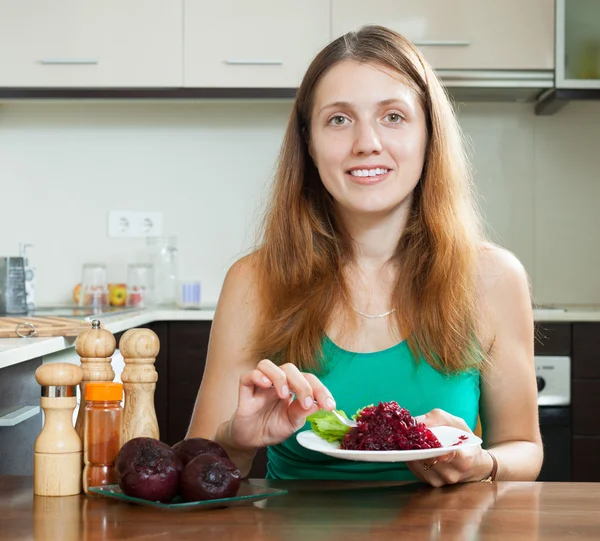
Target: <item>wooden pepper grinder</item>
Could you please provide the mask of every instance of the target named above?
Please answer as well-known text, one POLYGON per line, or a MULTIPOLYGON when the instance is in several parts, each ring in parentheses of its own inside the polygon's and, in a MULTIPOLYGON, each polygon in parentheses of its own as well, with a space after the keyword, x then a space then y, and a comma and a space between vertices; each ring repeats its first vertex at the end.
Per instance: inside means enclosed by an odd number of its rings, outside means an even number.
POLYGON ((159 429, 154 404, 154 394, 158 377, 154 364, 160 348, 158 336, 150 329, 130 329, 124 333, 119 342, 119 349, 124 358, 125 366, 121 375, 124 392, 123 433, 122 444, 136 437, 151 437, 159 440, 159 429))
POLYGON ((82 441, 84 436, 84 412, 86 403, 85 398, 86 382, 113 382, 115 374, 110 361, 116 349, 116 341, 114 336, 110 331, 101 328, 100 320, 93 320, 91 328, 85 330, 78 335, 75 345, 76 352, 80 356, 83 378, 80 387, 80 405, 75 427, 78 434, 82 441))
POLYGON ((41 365, 35 372, 36 379, 41 386, 41 406, 44 411, 45 423, 34 445, 34 494, 44 496, 65 496, 79 494, 81 490, 82 460, 82 443, 73 425, 73 411, 77 404, 76 387, 82 380, 82 371, 79 366, 68 363, 49 363, 41 365))

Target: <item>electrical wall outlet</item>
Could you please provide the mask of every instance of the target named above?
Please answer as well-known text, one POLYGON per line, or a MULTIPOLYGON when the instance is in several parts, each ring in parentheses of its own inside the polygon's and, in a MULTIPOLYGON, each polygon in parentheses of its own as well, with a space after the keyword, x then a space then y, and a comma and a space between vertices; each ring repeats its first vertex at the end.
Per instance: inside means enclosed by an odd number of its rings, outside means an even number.
POLYGON ((109 211, 108 220, 108 236, 113 238, 134 237, 148 237, 161 235, 162 229, 162 212, 124 211, 109 211))

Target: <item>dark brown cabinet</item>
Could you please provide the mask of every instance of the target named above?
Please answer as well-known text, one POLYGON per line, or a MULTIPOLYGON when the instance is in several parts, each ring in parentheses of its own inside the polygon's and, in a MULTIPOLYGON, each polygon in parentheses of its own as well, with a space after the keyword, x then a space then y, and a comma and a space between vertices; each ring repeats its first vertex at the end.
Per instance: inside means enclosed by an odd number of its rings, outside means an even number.
POLYGON ((600 482, 600 476, 600 323, 592 322, 573 323, 572 387, 573 437, 573 481, 600 482))
POLYGON ((587 323, 573 323, 573 379, 597 380, 600 385, 600 323, 593 322, 587 323))
POLYGON ((574 435, 573 440, 573 481, 592 482, 596 482, 600 481, 600 468, 598 463, 600 456, 600 435, 592 436, 584 436, 574 435))
POLYGON ((560 355, 571 356, 572 334, 572 326, 570 323, 540 322, 536 322, 535 327, 535 355, 549 355, 556 356, 560 355))
MULTIPOLYGON (((573 455, 572 436, 572 413, 569 405, 552 404, 544 401, 538 408, 540 429, 544 451, 544 459, 541 471, 538 477, 538 481, 570 481, 572 477, 572 468, 571 464, 573 455)), ((570 357, 572 348, 572 327, 571 323, 553 322, 536 322, 535 335, 536 375, 537 373, 538 390, 549 389, 554 389, 551 394, 557 391, 555 385, 560 382, 568 389, 570 377, 568 366, 564 366, 565 360, 554 359, 550 361, 543 361, 544 357, 570 357), (566 381, 557 380, 559 373, 555 370, 563 365, 566 381)), ((546 398, 543 392, 540 396, 546 398)))
MULTIPOLYGON (((571 469, 570 480, 582 482, 600 482, 600 398, 600 322, 546 323, 536 323, 536 355, 567 355, 571 357, 571 397, 570 418, 571 434, 569 439, 571 446, 571 469)), ((546 445, 546 454, 551 450, 546 445)))

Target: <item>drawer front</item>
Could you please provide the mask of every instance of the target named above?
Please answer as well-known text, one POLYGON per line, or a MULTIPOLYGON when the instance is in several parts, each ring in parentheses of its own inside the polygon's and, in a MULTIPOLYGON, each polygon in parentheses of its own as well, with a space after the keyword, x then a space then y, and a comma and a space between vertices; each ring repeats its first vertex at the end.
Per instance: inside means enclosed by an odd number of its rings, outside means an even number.
POLYGON ((600 378, 600 323, 573 323, 573 358, 572 362, 574 378, 600 378))
POLYGON ((600 457, 600 436, 588 437, 577 436, 573 438, 573 459, 572 466, 573 477, 572 481, 577 482, 600 482, 600 462, 598 457, 600 457))
POLYGON ((574 379, 572 382, 572 391, 573 435, 600 435, 600 380, 586 380, 574 379))
POLYGON ((554 323, 541 321, 535 323, 535 342, 534 346, 536 355, 551 355, 570 356, 572 351, 572 325, 569 323, 554 323))
MULTIPOLYGON (((42 428, 42 415, 39 413, 13 426, 0 426, 0 475, 33 475, 33 445, 42 428)), ((41 364, 41 359, 34 359, 29 361, 17 364, 0 370, 0 416, 4 417, 11 412, 24 406, 40 406, 40 387, 34 376, 35 371, 41 364)))

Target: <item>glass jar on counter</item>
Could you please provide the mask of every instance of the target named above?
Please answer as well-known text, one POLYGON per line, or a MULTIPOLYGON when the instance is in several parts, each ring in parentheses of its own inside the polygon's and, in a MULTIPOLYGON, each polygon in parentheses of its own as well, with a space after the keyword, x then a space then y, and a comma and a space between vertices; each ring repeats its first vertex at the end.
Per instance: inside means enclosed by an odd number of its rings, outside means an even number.
POLYGON ((117 483, 115 461, 121 446, 122 418, 123 412, 122 403, 123 387, 121 383, 111 382, 88 382, 85 387, 84 442, 83 440, 84 454, 83 489, 85 493, 89 494, 88 487, 104 486, 117 483))
POLYGON ((177 268, 177 237, 147 237, 147 247, 150 253, 151 264, 153 265, 154 273, 154 300, 157 305, 170 306, 174 306, 176 301, 176 293, 178 269, 177 268))

